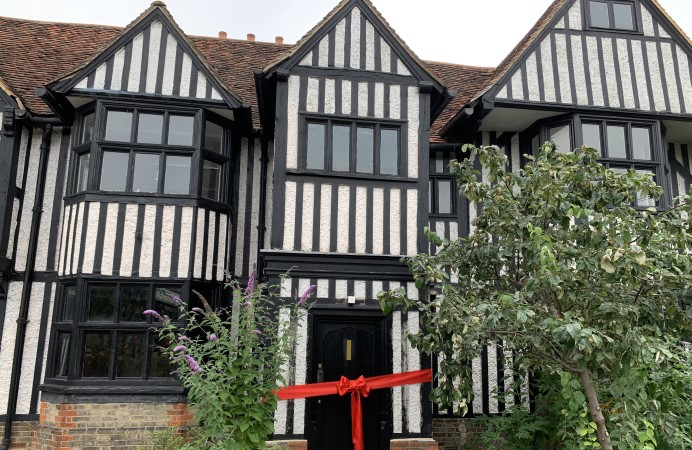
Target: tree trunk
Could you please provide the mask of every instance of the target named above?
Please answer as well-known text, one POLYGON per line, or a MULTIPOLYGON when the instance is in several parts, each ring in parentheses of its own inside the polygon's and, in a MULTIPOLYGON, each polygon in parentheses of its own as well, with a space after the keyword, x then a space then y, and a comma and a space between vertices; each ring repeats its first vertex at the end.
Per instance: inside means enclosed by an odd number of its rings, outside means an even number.
POLYGON ((584 370, 579 373, 580 380, 584 390, 584 393, 588 401, 589 409, 592 419, 597 426, 597 433, 600 445, 602 450, 612 450, 612 447, 609 434, 607 430, 606 425, 598 400, 596 392, 594 388, 588 371, 584 370))

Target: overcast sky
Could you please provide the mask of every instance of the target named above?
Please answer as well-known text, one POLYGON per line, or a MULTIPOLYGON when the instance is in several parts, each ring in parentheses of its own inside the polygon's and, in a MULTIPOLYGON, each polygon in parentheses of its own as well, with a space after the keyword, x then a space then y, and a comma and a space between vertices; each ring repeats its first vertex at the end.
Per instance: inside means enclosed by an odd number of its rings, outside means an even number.
MULTIPOLYGON (((374 4, 397 32, 419 57, 430 60, 481 66, 496 66, 520 40, 553 0, 373 0, 374 4)), ((284 36, 286 43, 293 43, 309 30, 337 4, 339 0, 165 0, 169 10, 182 29, 189 35, 218 36, 218 31, 225 30, 230 38, 245 38, 247 33, 254 33, 260 41, 273 41, 276 35, 284 36)), ((90 23, 125 26, 150 5, 148 0, 120 0, 104 2, 97 0, 31 0, 17 1, 1 0, 0 15, 51 21, 90 23)), ((692 36, 692 0, 658 0, 689 36, 692 36)))

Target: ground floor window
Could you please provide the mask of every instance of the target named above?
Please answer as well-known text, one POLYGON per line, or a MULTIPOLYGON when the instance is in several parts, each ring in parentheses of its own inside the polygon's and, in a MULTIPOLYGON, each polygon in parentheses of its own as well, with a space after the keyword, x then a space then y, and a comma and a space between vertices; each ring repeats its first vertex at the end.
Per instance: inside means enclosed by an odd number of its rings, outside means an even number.
MULTIPOLYGON (((171 377, 172 365, 159 349, 169 343, 159 341, 154 329, 160 323, 143 312, 151 309, 182 325, 184 319, 179 312, 179 305, 188 305, 190 287, 188 283, 150 282, 146 283, 128 280, 112 281, 81 280, 73 284, 69 283, 62 285, 57 301, 53 327, 52 360, 49 367, 49 377, 72 380, 144 380, 171 377)), ((216 285, 194 285, 193 289, 200 292, 215 305, 216 285)), ((191 301, 189 307, 198 306, 198 301, 191 301)))

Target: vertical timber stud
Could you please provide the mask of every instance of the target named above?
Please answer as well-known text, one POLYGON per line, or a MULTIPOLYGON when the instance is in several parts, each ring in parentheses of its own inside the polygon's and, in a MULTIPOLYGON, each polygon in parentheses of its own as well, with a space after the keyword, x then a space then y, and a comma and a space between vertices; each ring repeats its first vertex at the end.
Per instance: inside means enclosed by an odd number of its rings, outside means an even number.
POLYGON ((288 86, 289 72, 285 70, 280 69, 276 71, 276 115, 274 165, 272 215, 272 232, 270 248, 283 248, 283 237, 285 205, 285 189, 286 171, 288 119, 288 86))

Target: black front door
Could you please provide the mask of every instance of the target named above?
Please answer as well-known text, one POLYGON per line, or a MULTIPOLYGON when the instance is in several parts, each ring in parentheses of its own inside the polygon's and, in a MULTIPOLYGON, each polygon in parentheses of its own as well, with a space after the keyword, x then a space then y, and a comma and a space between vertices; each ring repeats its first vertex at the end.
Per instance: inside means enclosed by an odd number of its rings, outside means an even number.
MULTIPOLYGON (((383 317, 348 317, 318 316, 314 318, 313 337, 313 354, 311 378, 313 382, 322 381, 337 381, 343 376, 354 380, 362 375, 368 377, 384 374, 386 366, 385 322, 383 317)), ((352 450, 350 399, 350 393, 342 397, 335 395, 311 399, 310 404, 310 414, 313 427, 309 448, 328 450, 352 450)), ((387 414, 385 409, 388 391, 384 389, 372 391, 368 397, 362 399, 365 450, 375 450, 389 447, 382 444, 387 434, 387 414)))

